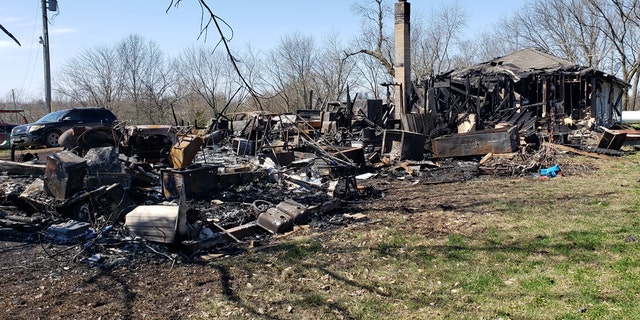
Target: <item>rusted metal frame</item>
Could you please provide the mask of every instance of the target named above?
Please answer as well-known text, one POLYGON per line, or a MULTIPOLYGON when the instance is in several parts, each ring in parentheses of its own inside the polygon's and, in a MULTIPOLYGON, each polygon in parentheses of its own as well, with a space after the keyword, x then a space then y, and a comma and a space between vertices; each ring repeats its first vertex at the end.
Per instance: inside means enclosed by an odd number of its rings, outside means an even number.
MULTIPOLYGON (((302 131, 298 130, 298 134, 307 142, 307 144, 324 156, 330 159, 348 166, 355 166, 352 161, 343 155, 347 161, 342 160, 335 157, 331 155, 306 134, 302 131)), ((304 119, 300 118, 306 125, 313 129, 304 119)), ((336 147, 335 151, 342 155, 336 147)), ((298 116, 295 117, 299 118, 298 116)), ((328 145, 331 146, 333 145, 328 145)))
MULTIPOLYGON (((343 163, 345 165, 354 167, 356 166, 351 159, 350 159, 345 155, 340 152, 340 150, 333 145, 329 143, 326 144, 326 146, 332 149, 338 154, 342 156, 345 159, 339 159, 333 156, 323 149, 319 143, 322 140, 315 141, 309 137, 306 133, 300 132, 299 133, 303 133, 303 139, 307 141, 308 145, 318 152, 332 160, 343 163)), ((303 118, 302 120, 306 122, 303 118)))
POLYGON ((432 140, 432 149, 435 157, 439 158, 460 157, 476 155, 483 155, 489 153, 507 153, 515 151, 518 143, 517 138, 517 128, 512 127, 507 129, 493 130, 486 130, 470 133, 465 133, 442 137, 432 140))
MULTIPOLYGON (((253 130, 253 128, 255 124, 250 120, 248 120, 240 132, 240 133, 242 136, 247 138, 248 141, 249 136, 253 130), (245 131, 251 124, 252 127, 250 131, 249 129, 249 133, 245 133, 245 131)), ((233 127, 233 119, 231 122, 230 120, 232 133, 236 131, 235 130, 233 127)))
MULTIPOLYGON (((340 153, 338 149, 334 149, 336 150, 338 155, 339 154, 343 156, 347 161, 338 158, 331 155, 318 144, 311 139, 305 134, 304 134, 303 138, 307 143, 307 145, 311 147, 316 151, 323 157, 325 157, 329 159, 350 167, 355 167, 355 164, 349 159, 341 153, 340 153)), ((333 145, 328 145, 331 146, 333 145)))
MULTIPOLYGON (((316 136, 319 135, 319 132, 310 124, 303 118, 296 114, 296 118, 295 122, 297 123, 300 122, 308 128, 312 130, 316 136)), ((300 133, 299 127, 298 129, 296 125, 296 130, 300 133)))
POLYGON ((282 114, 278 114, 277 116, 279 120, 278 120, 280 124, 280 133, 281 137, 280 137, 283 141, 284 142, 283 146, 283 150, 289 150, 288 130, 286 130, 282 119, 282 114))
MULTIPOLYGON (((271 119, 269 116, 268 122, 267 120, 265 126, 264 130, 260 144, 260 149, 264 146, 265 140, 267 135, 271 128, 271 119)), ((256 136, 256 142, 254 145, 254 155, 256 155, 258 154, 258 150, 257 135, 256 136)))
POLYGON ((242 242, 233 234, 226 229, 214 222, 210 222, 218 231, 222 232, 223 236, 228 240, 231 240, 237 243, 238 243, 242 242))

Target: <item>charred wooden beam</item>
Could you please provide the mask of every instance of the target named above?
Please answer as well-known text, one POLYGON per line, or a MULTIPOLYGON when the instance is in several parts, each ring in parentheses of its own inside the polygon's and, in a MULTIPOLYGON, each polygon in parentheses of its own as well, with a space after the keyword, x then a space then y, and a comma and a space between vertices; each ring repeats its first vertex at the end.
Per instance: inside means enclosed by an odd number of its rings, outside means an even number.
POLYGON ((3 172, 9 175, 15 175, 36 176, 40 176, 44 175, 46 165, 42 164, 37 164, 23 163, 10 161, 0 160, 0 172, 3 172))

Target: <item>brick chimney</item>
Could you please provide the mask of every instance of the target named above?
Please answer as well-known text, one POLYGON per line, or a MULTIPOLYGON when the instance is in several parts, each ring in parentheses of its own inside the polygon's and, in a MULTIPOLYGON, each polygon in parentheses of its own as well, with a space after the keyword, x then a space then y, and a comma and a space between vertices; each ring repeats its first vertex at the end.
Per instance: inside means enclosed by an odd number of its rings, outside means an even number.
POLYGON ((401 114, 407 113, 408 108, 409 94, 411 82, 411 74, 410 33, 410 3, 405 0, 399 0, 395 5, 395 27, 394 32, 395 54, 394 66, 395 72, 394 78, 397 84, 394 97, 395 108, 394 115, 395 119, 401 119, 401 114))

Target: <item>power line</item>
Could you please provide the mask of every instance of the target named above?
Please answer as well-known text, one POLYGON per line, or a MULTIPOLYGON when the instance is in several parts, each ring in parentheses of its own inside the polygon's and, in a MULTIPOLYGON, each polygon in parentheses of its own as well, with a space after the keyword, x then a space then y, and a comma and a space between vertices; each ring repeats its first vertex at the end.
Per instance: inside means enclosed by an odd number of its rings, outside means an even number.
MULTIPOLYGON (((27 79, 29 75, 29 69, 31 66, 32 61, 31 59, 34 48, 36 36, 36 32, 40 9, 40 5, 38 3, 36 6, 33 31, 32 30, 31 45, 29 51, 29 55, 21 87, 24 90, 27 79)), ((28 88, 31 88, 36 67, 34 62, 33 70, 29 81, 28 88)), ((37 52, 35 59, 37 60, 39 56, 39 52, 37 52)))

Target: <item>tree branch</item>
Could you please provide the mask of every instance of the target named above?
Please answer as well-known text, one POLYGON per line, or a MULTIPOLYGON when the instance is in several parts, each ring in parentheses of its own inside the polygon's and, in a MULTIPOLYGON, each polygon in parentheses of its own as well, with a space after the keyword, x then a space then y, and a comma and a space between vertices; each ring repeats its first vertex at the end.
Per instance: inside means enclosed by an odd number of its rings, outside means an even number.
POLYGON ((20 46, 21 46, 20 42, 1 24, 0 25, 0 29, 7 35, 12 39, 20 46))

